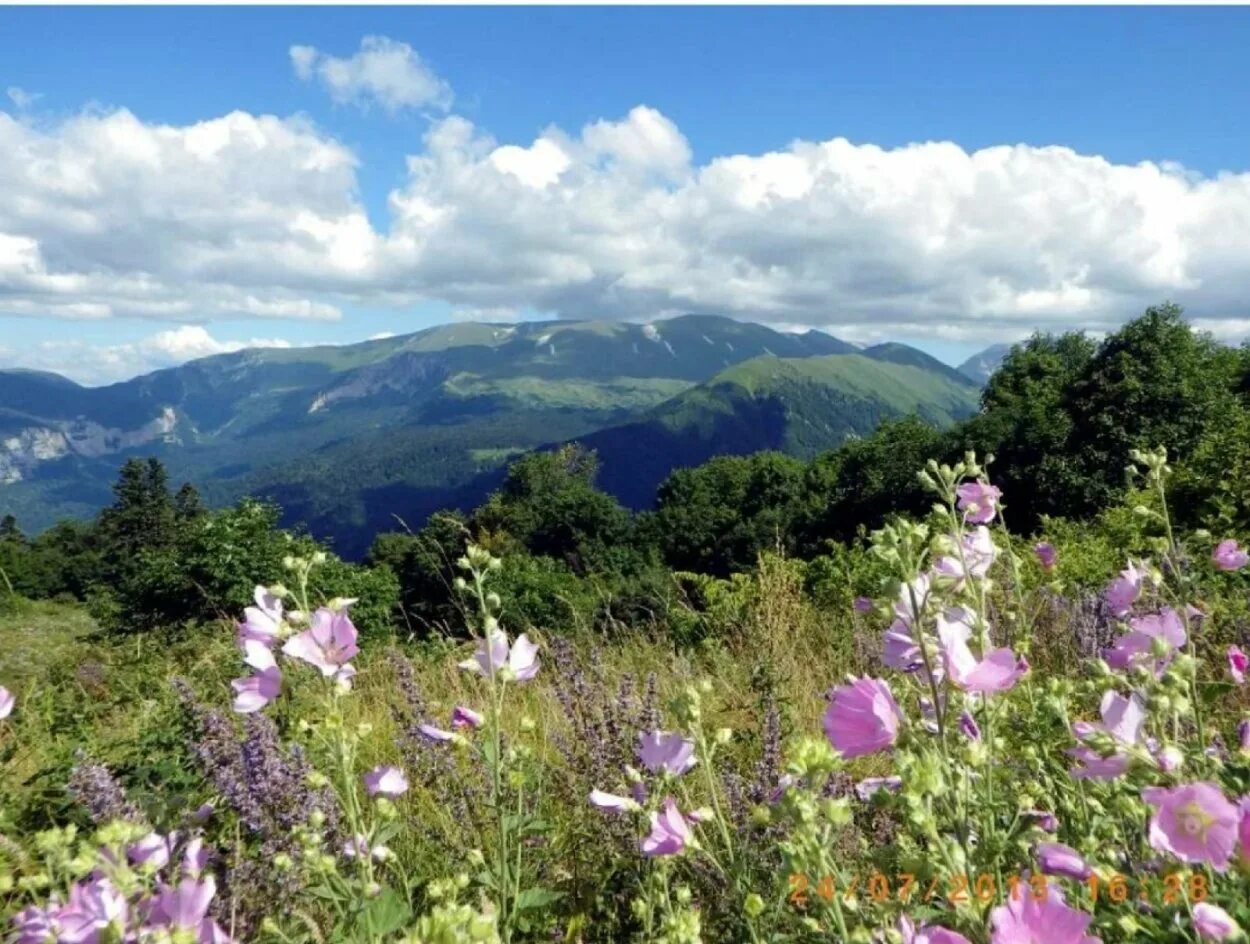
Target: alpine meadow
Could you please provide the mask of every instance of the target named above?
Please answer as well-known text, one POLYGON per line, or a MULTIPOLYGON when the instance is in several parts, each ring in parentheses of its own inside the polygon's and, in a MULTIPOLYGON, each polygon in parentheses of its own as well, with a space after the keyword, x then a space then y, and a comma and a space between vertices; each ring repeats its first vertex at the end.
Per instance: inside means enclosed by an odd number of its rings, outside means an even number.
POLYGON ((1250 893, 1250 206, 1247 9, 290 7, 0 9, 0 738, 0 944, 1201 944, 1249 940, 1250 893))

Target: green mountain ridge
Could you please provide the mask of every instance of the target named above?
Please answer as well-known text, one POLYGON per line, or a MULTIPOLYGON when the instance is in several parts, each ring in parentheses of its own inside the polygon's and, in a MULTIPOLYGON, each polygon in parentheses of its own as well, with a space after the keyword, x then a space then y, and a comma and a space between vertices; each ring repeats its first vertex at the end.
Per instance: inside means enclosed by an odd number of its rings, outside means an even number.
MULTIPOLYGON (((175 481, 193 481, 211 503, 226 503, 251 493, 283 504, 286 524, 302 523, 350 556, 362 553, 374 532, 395 526, 395 515, 414 526, 438 508, 475 501, 495 482, 506 459, 533 449, 643 423, 660 425, 672 438, 721 444, 726 434, 694 435, 701 423, 740 428, 726 448, 774 440, 773 428, 788 429, 775 447, 803 454, 869 430, 879 416, 930 411, 934 422, 946 422, 962 410, 945 366, 902 344, 861 351, 821 331, 791 334, 714 315, 690 315, 644 324, 596 321, 445 324, 407 335, 342 346, 252 349, 208 357, 108 386, 87 388, 54 374, 0 370, 0 512, 16 514, 26 529, 36 532, 63 517, 89 515, 110 501, 110 484, 123 461, 133 455, 157 455, 175 481)), ((677 460, 700 451, 679 440, 663 446, 677 460)), ((610 473, 628 482, 639 460, 622 455, 622 467, 610 473)), ((638 489, 624 485, 621 495, 636 501, 638 489)), ((660 455, 654 467, 675 464, 660 455)))
POLYGON ((697 465, 717 455, 776 450, 806 458, 872 431, 883 419, 913 414, 941 427, 977 412, 978 392, 966 381, 919 366, 875 359, 869 352, 794 359, 765 356, 740 363, 652 410, 645 418, 582 438, 582 444, 597 451, 602 462, 601 485, 634 509, 648 506, 659 483, 675 468, 697 465))

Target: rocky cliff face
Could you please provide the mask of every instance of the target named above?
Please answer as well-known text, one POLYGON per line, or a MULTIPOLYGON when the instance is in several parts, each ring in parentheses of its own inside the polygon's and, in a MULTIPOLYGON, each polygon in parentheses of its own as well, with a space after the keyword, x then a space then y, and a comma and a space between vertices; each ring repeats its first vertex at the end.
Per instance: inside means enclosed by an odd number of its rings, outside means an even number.
POLYGON ((0 439, 0 485, 12 484, 23 480, 39 463, 58 460, 73 455, 89 458, 98 458, 157 441, 167 442, 176 441, 178 419, 173 407, 165 407, 159 416, 136 429, 128 430, 107 427, 88 420, 54 421, 42 426, 31 426, 0 439))

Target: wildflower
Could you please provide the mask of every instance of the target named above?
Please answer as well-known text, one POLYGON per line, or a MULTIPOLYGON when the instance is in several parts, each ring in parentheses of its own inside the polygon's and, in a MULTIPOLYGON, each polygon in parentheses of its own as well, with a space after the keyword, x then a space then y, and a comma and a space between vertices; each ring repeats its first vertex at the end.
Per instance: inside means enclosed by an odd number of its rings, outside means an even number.
POLYGON ((343 855, 349 859, 364 858, 368 857, 377 862, 383 862, 390 858, 392 854, 390 849, 382 844, 370 845, 366 836, 359 834, 345 842, 343 848, 343 855))
POLYGON ((134 866, 145 866, 155 871, 164 868, 169 861, 171 852, 171 841, 158 833, 153 832, 126 847, 127 857, 134 866))
POLYGON ((1250 658, 1237 645, 1229 645, 1227 652, 1227 656, 1230 672, 1235 683, 1241 685, 1245 683, 1246 674, 1250 667, 1250 658))
MULTIPOLYGON (((889 667, 907 673, 918 671, 924 668, 923 654, 907 622, 897 618, 886 630, 884 637, 882 661, 889 667)), ((939 665, 936 669, 939 677, 943 674, 939 665)))
POLYGON ((363 777, 367 791, 370 796, 383 796, 391 798, 397 797, 406 792, 409 786, 408 780, 402 770, 393 766, 380 766, 375 768, 363 777))
POLYGON ((1043 541, 1036 544, 1033 549, 1037 559, 1044 570, 1049 571, 1053 569, 1057 562, 1057 552, 1054 546, 1049 542, 1043 541))
POLYGON ((1250 796, 1245 796, 1240 801, 1238 809, 1240 817, 1238 828, 1239 858, 1243 867, 1250 868, 1250 796))
POLYGON ((12 713, 16 701, 15 696, 6 688, 0 685, 0 721, 6 718, 12 713))
POLYGON ((940 927, 923 925, 916 927, 910 919, 905 916, 900 916, 898 923, 898 930, 904 944, 970 944, 967 938, 956 932, 940 927))
POLYGON ((1161 675, 1177 650, 1186 644, 1187 634, 1179 616, 1172 608, 1164 607, 1159 613, 1130 619, 1130 631, 1119 638, 1113 647, 1103 651, 1103 659, 1113 668, 1123 670, 1154 660, 1156 674, 1161 675))
POLYGON ((194 931, 200 944, 214 944, 218 941, 229 939, 206 914, 216 891, 215 881, 210 875, 201 880, 185 879, 175 888, 164 885, 155 899, 151 922, 158 927, 194 931))
POLYGON ((589 803, 599 809, 612 812, 633 811, 640 809, 639 803, 633 799, 595 789, 589 794, 589 803))
POLYGON ((1100 939, 1086 933, 1092 916, 1067 906, 1061 888, 1050 886, 1040 900, 1032 894, 1023 894, 1017 897, 1008 896, 1007 903, 995 908, 991 913, 992 931, 989 944, 1100 944, 1100 939))
POLYGON ((997 505, 1002 493, 999 488, 979 481, 962 483, 957 489, 958 507, 967 522, 982 525, 992 521, 997 511, 997 505))
POLYGON ((258 585, 254 592, 255 606, 244 608, 245 620, 238 625, 238 639, 241 646, 248 640, 256 641, 270 647, 281 636, 284 615, 282 601, 268 589, 258 585))
POLYGON ((493 678, 498 670, 517 681, 527 681, 535 676, 539 668, 536 645, 530 641, 526 634, 520 635, 509 649, 507 635, 503 630, 495 629, 488 633, 487 638, 479 641, 474 657, 459 664, 462 669, 493 678))
POLYGON ((479 713, 463 706, 456 706, 453 710, 451 722, 454 728, 463 728, 465 727, 476 728, 480 727, 484 722, 483 716, 479 713))
POLYGON ((667 797, 660 811, 651 813, 651 833, 641 841, 641 852, 648 857, 659 857, 680 854, 693 838, 689 824, 678 808, 673 797, 667 797))
POLYGON ((857 596, 853 602, 853 608, 856 612, 865 613, 873 612, 874 607, 874 603, 872 599, 862 596, 857 596))
POLYGON ((981 731, 974 717, 968 712, 964 710, 959 719, 959 726, 960 730, 969 740, 976 741, 981 741, 981 731))
POLYGON ((1027 663, 1022 663, 1008 647, 990 651, 979 662, 966 643, 972 632, 973 613, 965 608, 953 607, 937 617, 937 631, 942 647, 947 671, 955 684, 963 690, 985 694, 1006 691, 1013 687, 1027 669, 1027 663))
MULTIPOLYGON (((1134 746, 1141 740, 1141 729, 1145 719, 1145 705, 1135 692, 1126 698, 1111 689, 1104 694, 1100 707, 1101 723, 1078 722, 1073 725, 1073 735, 1084 742, 1099 733, 1109 734, 1118 745, 1134 746)), ((1069 749, 1068 753, 1085 766, 1071 770, 1071 775, 1078 779, 1115 779, 1127 771, 1131 759, 1125 751, 1118 748, 1107 757, 1087 746, 1069 749)))
POLYGON ((903 717, 888 685, 882 680, 865 677, 850 680, 850 684, 836 688, 824 718, 825 731, 832 745, 848 760, 891 747, 897 740, 899 726, 903 717))
POLYGON ((859 782, 855 787, 856 794, 861 801, 868 802, 879 790, 885 790, 892 793, 896 793, 902 788, 902 778, 898 776, 889 776, 885 777, 871 777, 859 782))
POLYGON ((680 776, 692 768, 695 764, 693 741, 677 733, 660 731, 640 734, 639 758, 644 766, 653 773, 665 772, 675 776, 680 776))
POLYGON ((14 940, 15 944, 44 944, 59 939, 60 923, 54 908, 42 908, 32 905, 16 914, 12 920, 16 930, 14 940))
POLYGON ((1090 866, 1077 851, 1066 845, 1054 842, 1043 842, 1036 845, 1035 854, 1041 873, 1050 876, 1068 877, 1080 881, 1085 881, 1094 872, 1090 866))
POLYGON ((1034 820, 1037 827, 1043 831, 1053 833, 1057 831, 1059 823, 1057 818, 1053 812, 1034 809, 1023 811, 1023 815, 1028 817, 1034 820))
POLYGON ((1172 788, 1149 787, 1142 791, 1142 799, 1155 809, 1149 828, 1149 844, 1157 850, 1170 853, 1185 862, 1210 864, 1216 871, 1225 872, 1236 844, 1240 818, 1239 809, 1226 799, 1217 785, 1207 782, 1197 782, 1172 788))
POLYGON ((201 838, 195 837, 186 844, 183 857, 183 873, 193 878, 199 878, 207 866, 210 855, 201 838))
POLYGON ((1218 544, 1213 550, 1211 558, 1217 569, 1228 572, 1240 570, 1250 562, 1250 555, 1238 545, 1237 540, 1227 539, 1218 544))
POLYGON ((1118 575, 1104 591, 1104 598, 1113 616, 1122 617, 1128 614, 1132 605, 1140 596, 1142 583, 1147 574, 1144 568, 1130 562, 1129 566, 1118 575))
POLYGON ((998 550, 987 527, 982 525, 969 532, 958 537, 962 555, 947 555, 939 558, 933 568, 936 574, 951 579, 958 587, 968 575, 979 580, 987 575, 997 556, 998 550))
POLYGON ((423 723, 418 726, 419 732, 426 738, 431 741, 438 742, 449 742, 456 739, 459 735, 427 723, 423 723))
POLYGON ((1240 935, 1241 929, 1234 919, 1221 907, 1204 901, 1194 905, 1192 910, 1195 929, 1202 940, 1222 941, 1234 939, 1240 935))
POLYGON ((918 622, 923 611, 931 588, 931 578, 926 574, 922 574, 900 588, 899 597, 895 604, 894 611, 898 619, 903 621, 906 626, 910 627, 918 622))
POLYGON ((92 882, 75 884, 71 889, 68 903, 58 911, 56 918, 61 930, 56 940, 67 942, 84 942, 100 940, 106 930, 111 928, 118 932, 125 928, 129 910, 125 896, 106 878, 99 878, 92 882))
POLYGON ((272 651, 264 644, 251 638, 244 642, 245 662, 256 670, 252 676, 235 680, 230 684, 237 694, 233 706, 235 711, 241 713, 251 713, 260 710, 281 693, 282 674, 276 663, 272 651))
POLYGON ((1250 719, 1243 719, 1238 724, 1237 728, 1239 744, 1239 749, 1244 753, 1250 752, 1250 719))
POLYGON ((339 676, 350 661, 359 651, 357 643, 358 634, 347 613, 333 611, 327 608, 320 608, 312 616, 310 628, 288 640, 283 647, 283 652, 318 668, 325 678, 339 676))

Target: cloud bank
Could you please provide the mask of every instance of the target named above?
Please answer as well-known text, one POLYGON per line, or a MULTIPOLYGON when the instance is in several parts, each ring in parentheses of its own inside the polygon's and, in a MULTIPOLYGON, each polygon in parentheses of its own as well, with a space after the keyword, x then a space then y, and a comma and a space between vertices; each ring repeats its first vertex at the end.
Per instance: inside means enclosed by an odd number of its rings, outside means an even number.
POLYGON ((49 341, 16 350, 0 344, 0 368, 19 365, 25 368, 51 371, 88 385, 100 385, 128 379, 158 369, 175 366, 197 358, 257 347, 291 347, 290 341, 274 338, 252 338, 245 340, 217 340, 201 325, 184 325, 173 329, 159 332, 136 342, 112 345, 97 345, 77 340, 49 341))
MULTIPOLYGON (((698 164, 681 129, 659 111, 641 105, 619 119, 597 121, 572 134, 553 126, 528 143, 500 142, 457 114, 433 121, 390 199, 383 225, 372 224, 358 196, 358 160, 350 149, 305 118, 237 113, 185 126, 149 124, 127 110, 89 111, 52 125, 0 110, 0 313, 73 319, 127 316, 200 323, 221 318, 333 319, 350 304, 399 305, 438 299, 463 310, 642 320, 688 311, 717 312, 777 323, 819 326, 851 338, 929 337, 976 342, 1015 338, 1036 328, 1111 328, 1150 304, 1173 298, 1216 333, 1241 335, 1250 323, 1250 172, 1202 177, 1170 163, 1117 164, 1063 147, 999 146, 970 152, 951 142, 927 142, 889 149, 835 137, 765 153, 726 155, 698 164)), ((367 40, 358 55, 342 61, 311 49, 292 53, 296 68, 348 101, 367 93, 383 103, 438 102, 438 91, 404 92, 399 66, 374 67, 370 57, 415 56, 401 44, 367 40)))

